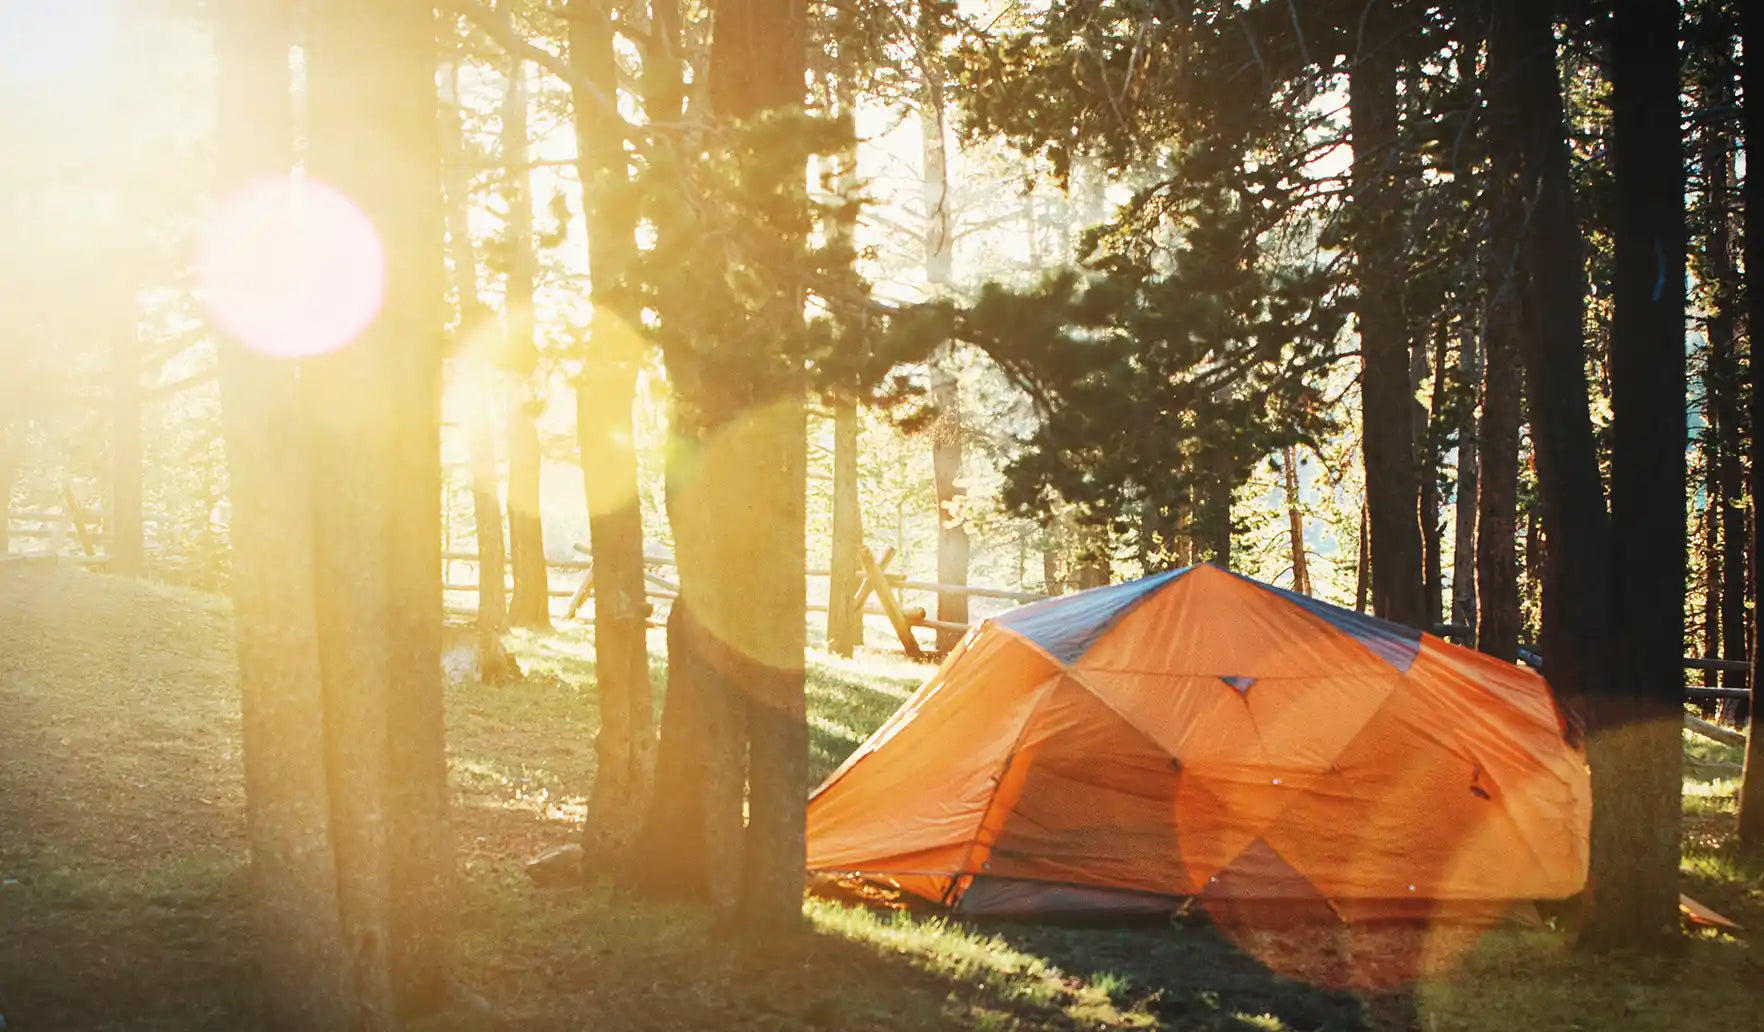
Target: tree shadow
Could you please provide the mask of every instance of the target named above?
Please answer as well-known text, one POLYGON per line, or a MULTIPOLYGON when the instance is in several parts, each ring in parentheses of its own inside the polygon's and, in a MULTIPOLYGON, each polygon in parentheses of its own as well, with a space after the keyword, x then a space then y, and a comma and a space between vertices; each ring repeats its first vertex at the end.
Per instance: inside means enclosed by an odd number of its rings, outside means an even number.
POLYGON ((1352 991, 1341 987, 1339 945, 1330 931, 1281 933, 1256 943, 1253 950, 1204 921, 1111 924, 1053 924, 990 920, 973 924, 1024 952, 1043 957, 1063 971, 1107 988, 1119 1010, 1139 1008, 1156 1016, 1161 1027, 1214 1030, 1268 1029, 1271 1017, 1279 1028, 1320 1032, 1393 1032, 1417 1027, 1412 987, 1352 991))

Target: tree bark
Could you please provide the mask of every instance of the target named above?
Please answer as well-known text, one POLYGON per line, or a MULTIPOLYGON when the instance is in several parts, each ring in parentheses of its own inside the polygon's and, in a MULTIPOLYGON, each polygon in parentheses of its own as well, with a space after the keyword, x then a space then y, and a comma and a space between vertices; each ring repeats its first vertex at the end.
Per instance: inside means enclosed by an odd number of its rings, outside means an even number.
POLYGON ((459 316, 455 354, 475 388, 468 417, 468 444, 473 500, 478 589, 476 624, 477 674, 482 681, 495 682, 514 669, 501 640, 507 625, 506 566, 502 511, 495 449, 494 414, 496 403, 494 367, 483 350, 483 335, 489 328, 489 319, 478 289, 476 253, 469 225, 470 198, 463 138, 463 118, 459 106, 457 61, 449 61, 443 72, 444 105, 440 125, 447 206, 447 230, 451 246, 453 278, 459 316))
POLYGON ((1543 531, 1550 539, 1541 561, 1528 547, 1527 567, 1534 577, 1541 572, 1545 674, 1565 708, 1579 720, 1588 691, 1616 676, 1611 659, 1611 533, 1589 413, 1582 318, 1585 292, 1581 235, 1575 217, 1553 31, 1548 12, 1519 0, 1499 0, 1493 7, 1489 37, 1491 117, 1517 156, 1518 195, 1526 208, 1513 217, 1522 228, 1518 269, 1521 353, 1530 410, 1543 531))
POLYGON ((596 675, 602 722, 595 740, 597 766, 584 842, 591 854, 608 858, 614 868, 626 855, 643 812, 655 745, 655 724, 646 639, 650 607, 646 599, 638 462, 633 442, 637 377, 643 358, 643 343, 615 307, 623 275, 635 254, 634 223, 628 202, 629 170, 624 145, 629 129, 616 109, 603 101, 617 94, 613 25, 605 6, 595 0, 571 0, 570 58, 587 81, 573 90, 579 168, 588 223, 588 246, 595 305, 577 396, 579 450, 587 496, 594 569, 596 675), (597 85, 598 98, 583 87, 597 85))
POLYGON ((863 614, 852 602, 859 585, 859 550, 862 546, 862 536, 858 460, 859 440, 857 407, 851 402, 839 401, 834 406, 833 502, 831 536, 831 574, 829 580, 828 636, 831 649, 838 655, 849 657, 862 644, 863 614))
POLYGON ((1460 336, 1459 376, 1472 394, 1471 403, 1466 405, 1457 430, 1458 444, 1454 514, 1454 546, 1451 623, 1469 628, 1473 639, 1477 628, 1477 601, 1475 559, 1476 520, 1479 504, 1477 419, 1474 395, 1479 390, 1482 370, 1479 340, 1470 327, 1464 327, 1460 336))
MULTIPOLYGON (((1477 650, 1508 662, 1517 661, 1521 622, 1520 587, 1517 548, 1519 441, 1524 354, 1531 345, 1522 338, 1536 327, 1521 312, 1526 292, 1522 235, 1529 200, 1519 149, 1522 127, 1515 122, 1518 112, 1493 100, 1496 84, 1490 82, 1488 105, 1490 171, 1484 193, 1489 231, 1485 262, 1485 305, 1482 317, 1484 363, 1479 441, 1479 486, 1476 567, 1478 595, 1477 650)), ((1526 561, 1535 575, 1534 557, 1528 548, 1526 561)))
MULTIPOLYGON (((1423 429, 1417 442, 1422 461, 1419 507, 1422 528, 1423 558, 1424 629, 1430 631, 1444 621, 1443 605, 1444 589, 1443 556, 1444 527, 1441 515, 1442 505, 1439 474, 1442 463, 1439 447, 1441 406, 1445 395, 1446 344, 1442 333, 1434 343, 1430 407, 1416 406, 1418 425, 1423 429)), ((1423 345, 1414 349, 1422 369, 1426 368, 1427 351, 1423 345)))
POLYGON ((109 571, 129 577, 145 574, 143 508, 140 358, 133 301, 126 294, 118 298, 118 322, 112 357, 111 503, 109 554, 109 571))
MULTIPOLYGON (((1704 507, 1699 516, 1704 564, 1702 611, 1704 644, 1703 655, 1707 658, 1721 658, 1722 635, 1721 631, 1722 561, 1720 550, 1720 491, 1716 469, 1718 461, 1713 453, 1720 449, 1712 425, 1705 441, 1704 457, 1704 507)), ((1720 678, 1717 671, 1702 671, 1703 682, 1706 687, 1718 686, 1720 678)))
POLYGON ((1542 644, 1546 676, 1558 695, 1588 711, 1595 796, 1587 912, 1579 938, 1591 948, 1657 946, 1676 938, 1683 551, 1662 542, 1683 542, 1683 232, 1677 113, 1676 4, 1628 3, 1617 11, 1615 47, 1615 166, 1618 174, 1617 315, 1612 347, 1614 518, 1606 512, 1587 400, 1583 330, 1584 277, 1549 13, 1535 5, 1506 0, 1495 5, 1490 78, 1516 129, 1529 208, 1524 244, 1525 312, 1540 332, 1526 334, 1527 378, 1546 538, 1542 644))
MULTIPOLYGON (((1676 0, 1632 0, 1616 8, 1613 43, 1613 168, 1615 175, 1615 307, 1611 333, 1612 434, 1611 491, 1616 593, 1615 627, 1622 630, 1624 672, 1592 695, 1590 757, 1595 779, 1593 861, 1596 886, 1591 915, 1581 929, 1581 943, 1596 948, 1664 947, 1677 940, 1682 778, 1682 707, 1685 574, 1686 413, 1685 306, 1686 234, 1680 94, 1679 6, 1676 0)), ((1551 551, 1563 547, 1565 535, 1551 535, 1551 551)))
POLYGON ((1362 20, 1361 47, 1350 58, 1348 87, 1353 158, 1351 195, 1355 211, 1354 247, 1358 272, 1358 318, 1363 360, 1363 444, 1370 531, 1373 612, 1387 620, 1418 627, 1426 620, 1423 586, 1423 549, 1418 507, 1421 484, 1409 367, 1409 335, 1402 308, 1404 286, 1398 169, 1398 67, 1393 14, 1388 4, 1373 1, 1362 20))
POLYGON ((1297 448, 1289 445, 1285 451, 1284 466, 1284 484, 1289 516, 1289 538, 1294 590, 1308 596, 1312 591, 1308 572, 1307 555, 1303 533, 1303 521, 1300 509, 1301 502, 1297 472, 1297 448))
MULTIPOLYGON (((1715 494, 1710 496, 1719 513, 1720 631, 1722 659, 1745 660, 1746 584, 1746 517, 1741 456, 1741 370, 1734 336, 1738 307, 1729 213, 1732 173, 1732 148, 1729 131, 1723 126, 1705 126, 1701 133, 1700 165, 1704 180, 1706 236, 1704 266, 1698 271, 1714 291, 1705 330, 1710 350, 1710 427, 1715 437, 1715 494)), ((1700 88, 1705 112, 1719 112, 1732 105, 1732 68, 1720 50, 1705 56, 1706 71, 1700 88)), ((1724 699, 1718 707, 1724 719, 1735 723, 1744 709, 1740 699, 1724 699)), ((1745 673, 1724 670, 1721 676, 1722 687, 1739 688, 1746 684, 1745 673)))
POLYGON ((377 227, 386 255, 387 284, 378 321, 339 351, 307 361, 299 382, 314 481, 315 583, 332 816, 346 952, 354 959, 362 1026, 396 1028, 399 1015, 433 1010, 446 998, 451 934, 451 863, 440 671, 441 625, 439 411, 444 282, 434 14, 415 4, 364 7, 338 0, 314 3, 308 41, 311 170, 351 198, 377 227))
MULTIPOLYGON (((1764 101, 1764 59, 1764 12, 1757 4, 1740 4, 1743 56, 1743 128, 1748 170, 1743 187, 1745 215, 1745 266, 1748 325, 1754 335, 1764 326, 1764 178, 1750 171, 1764 162, 1764 101)), ((1764 522, 1757 514, 1764 513, 1764 400, 1764 378, 1755 364, 1748 398, 1752 427, 1749 488, 1754 516, 1751 529, 1751 579, 1753 600, 1764 600, 1764 543, 1758 539, 1764 522)), ((1764 734, 1759 733, 1758 709, 1753 706, 1739 802, 1737 836, 1742 847, 1755 851, 1764 846, 1764 734)), ((1750 680, 1754 702, 1764 690, 1764 646, 1752 649, 1750 680)), ((1764 605, 1753 605, 1752 642, 1764 644, 1764 605)))
POLYGON ((1112 564, 1109 552, 1110 540, 1108 528, 1093 523, 1085 522, 1078 525, 1072 539, 1074 552, 1072 565, 1075 587, 1080 591, 1105 586, 1111 581, 1112 564))
MULTIPOLYGON (((849 658, 864 642, 864 619, 861 607, 852 604, 862 578, 860 553, 863 543, 859 466, 860 437, 859 410, 854 400, 842 397, 833 399, 833 466, 829 594, 827 638, 833 653, 849 658)), ((856 118, 857 66, 843 48, 835 58, 832 87, 835 112, 838 116, 856 118)), ((855 201, 860 186, 855 146, 837 157, 835 164, 835 190, 843 202, 855 201)), ((851 224, 841 219, 833 225, 835 249, 854 258, 851 224)), ((842 6, 835 16, 835 31, 846 37, 858 31, 856 11, 842 6)))
POLYGON ((1357 612, 1364 613, 1368 609, 1370 590, 1370 552, 1368 506, 1363 501, 1359 509, 1358 543, 1356 573, 1355 608, 1357 612))
MULTIPOLYGON (((756 937, 800 928, 806 848, 807 733, 803 670, 804 624, 806 437, 801 374, 801 297, 783 290, 751 311, 747 332, 768 334, 780 343, 771 368, 730 367, 717 357, 663 351, 673 374, 676 355, 694 365, 684 392, 676 394, 673 429, 680 442, 670 451, 668 497, 681 589, 674 613, 690 655, 695 713, 676 713, 672 691, 665 712, 661 770, 675 771, 669 725, 707 728, 705 778, 677 789, 697 795, 701 810, 674 805, 675 814, 652 811, 650 825, 665 830, 698 816, 705 857, 682 881, 706 883, 718 923, 756 937), (746 758, 747 822, 742 832, 742 758, 746 758)), ((707 101, 715 116, 737 126, 767 112, 798 110, 804 95, 807 9, 802 0, 723 0, 717 6, 707 101)), ((781 241, 807 233, 798 208, 801 170, 777 184, 777 201, 755 210, 753 233, 781 241)), ((658 773, 656 807, 674 787, 658 773)), ((647 830, 643 857, 665 838, 647 830)), ((737 162, 767 160, 737 152, 737 162)))
POLYGON ((1065 579, 1061 573, 1061 562, 1064 551, 1064 539, 1062 523, 1057 515, 1050 513, 1042 518, 1042 558, 1043 592, 1050 596, 1061 596, 1066 589, 1065 579))
MULTIPOLYGON (((220 375, 231 503, 231 586, 239 665, 247 823, 268 1021, 277 1028, 320 1032, 351 1026, 356 1011, 354 975, 343 946, 337 865, 332 842, 324 706, 318 664, 312 507, 293 367, 224 337, 220 347, 220 375)), ((261 178, 286 176, 294 163, 289 53, 294 33, 280 0, 227 0, 213 6, 217 66, 218 191, 235 189, 261 178)))
MULTIPOLYGON (((922 203, 926 219, 923 243, 927 281, 933 296, 946 296, 952 287, 954 224, 948 166, 945 81, 942 50, 946 29, 940 3, 919 3, 917 55, 922 84, 918 104, 922 151, 922 203)), ((965 488, 960 482, 963 460, 962 424, 958 383, 950 367, 953 351, 946 347, 935 353, 930 368, 930 401, 937 414, 932 428, 933 478, 938 517, 937 582, 966 586, 972 547, 966 527, 965 488)), ((965 625, 969 618, 968 595, 944 591, 937 596, 938 620, 965 625)), ((964 632, 941 627, 937 631, 937 651, 947 652, 959 642, 964 632)))
POLYGON ((545 405, 543 384, 537 381, 538 356, 533 326, 533 302, 536 273, 532 239, 533 219, 528 151, 528 98, 525 60, 512 55, 507 72, 507 85, 502 112, 502 157, 511 178, 507 227, 509 266, 505 296, 506 358, 515 382, 507 397, 509 549, 513 576, 513 591, 509 608, 510 623, 523 627, 550 627, 549 590, 541 511, 541 479, 542 455, 536 422, 545 405))

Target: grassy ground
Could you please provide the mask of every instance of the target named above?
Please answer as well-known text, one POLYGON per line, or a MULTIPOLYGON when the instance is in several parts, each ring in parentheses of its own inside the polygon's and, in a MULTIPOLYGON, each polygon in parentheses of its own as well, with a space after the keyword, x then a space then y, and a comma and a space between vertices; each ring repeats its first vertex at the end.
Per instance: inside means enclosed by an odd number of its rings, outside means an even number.
MULTIPOLYGON (((460 980, 493 1004, 493 1017, 463 1011, 430 1021, 429 1029, 938 1029, 1114 1028, 1350 1030, 1759 1028, 1764 965, 1745 941, 1702 933, 1670 961, 1587 960, 1550 932, 1449 933, 1397 941, 1247 937, 1236 943, 1205 927, 1085 928, 982 924, 809 902, 813 933, 798 943, 752 951, 714 941, 695 912, 639 903, 605 889, 536 891, 520 871, 527 856, 573 837, 592 770, 592 662, 576 625, 553 634, 516 636, 513 646, 530 675, 515 686, 450 685, 447 698, 460 860, 460 980), (1331 987, 1388 983, 1391 958, 1429 958, 1434 975, 1376 990, 1331 987)), ((256 1004, 246 889, 237 710, 225 605, 205 595, 71 572, 0 574, 0 1010, 8 1029, 252 1029, 256 1004)), ((815 656, 809 674, 813 767, 827 772, 906 697, 925 669, 877 655, 847 663, 815 656)), ((1686 890, 1751 927, 1764 926, 1764 866, 1739 860, 1725 844, 1733 782, 1687 781, 1686 890)), ((1703 762, 1732 762, 1731 750, 1694 745, 1703 762)))

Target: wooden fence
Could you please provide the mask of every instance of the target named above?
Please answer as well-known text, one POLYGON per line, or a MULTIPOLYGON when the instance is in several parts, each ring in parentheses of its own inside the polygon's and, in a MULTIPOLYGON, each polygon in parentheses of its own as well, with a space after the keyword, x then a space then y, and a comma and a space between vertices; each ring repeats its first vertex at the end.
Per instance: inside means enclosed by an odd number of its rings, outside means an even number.
MULTIPOLYGON (((990 586, 942 584, 915 580, 887 570, 896 556, 894 548, 887 548, 879 557, 866 547, 860 550, 859 588, 852 608, 865 616, 883 617, 908 656, 921 659, 927 652, 915 636, 916 629, 967 631, 973 625, 939 620, 929 615, 925 606, 909 604, 907 593, 949 594, 1022 603, 1046 598, 1043 594, 990 586)), ((547 560, 548 571, 581 575, 574 589, 549 588, 550 597, 569 600, 560 614, 565 618, 573 618, 590 597, 592 584, 592 551, 578 543, 573 550, 583 558, 547 560)), ((656 571, 674 568, 674 558, 664 553, 645 553, 647 596, 666 603, 679 596, 679 584, 656 571)), ((455 580, 453 567, 457 562, 476 566, 477 556, 474 552, 444 551, 444 590, 453 593, 476 593, 477 583, 455 580)), ((807 602, 803 615, 828 612, 828 603, 807 602)), ((831 570, 812 568, 805 571, 809 579, 830 579, 831 570)), ((449 611, 461 616, 475 611, 466 606, 450 606, 449 611)))

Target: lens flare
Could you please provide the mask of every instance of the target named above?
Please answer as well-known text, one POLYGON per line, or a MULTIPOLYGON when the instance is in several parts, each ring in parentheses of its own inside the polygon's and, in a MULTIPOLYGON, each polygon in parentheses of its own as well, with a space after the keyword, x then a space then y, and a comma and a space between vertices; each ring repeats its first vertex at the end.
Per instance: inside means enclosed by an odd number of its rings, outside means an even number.
POLYGON ((298 358, 331 352, 349 344, 374 322, 384 299, 386 273, 383 246, 371 221, 348 197, 332 187, 303 177, 254 182, 226 198, 212 214, 200 237, 196 276, 209 313, 215 323, 242 344, 271 357, 298 358))

